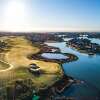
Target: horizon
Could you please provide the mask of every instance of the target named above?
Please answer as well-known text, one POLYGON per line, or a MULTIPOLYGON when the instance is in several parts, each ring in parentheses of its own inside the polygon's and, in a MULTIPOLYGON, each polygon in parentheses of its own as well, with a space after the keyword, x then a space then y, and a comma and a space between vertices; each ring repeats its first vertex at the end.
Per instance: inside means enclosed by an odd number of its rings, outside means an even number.
POLYGON ((99 11, 100 7, 100 1, 98 0, 58 0, 27 0, 1 0, 0 3, 0 31, 9 32, 100 32, 100 19, 99 21, 100 15, 99 11))
POLYGON ((85 30, 81 31, 60 31, 62 30, 58 31, 53 30, 55 31, 45 30, 44 31, 42 30, 38 31, 40 30, 34 31, 11 31, 13 30, 9 31, 4 31, 0 30, 0 33, 55 33, 59 32, 60 34, 60 32, 69 33, 100 33, 100 31, 83 31, 85 30))

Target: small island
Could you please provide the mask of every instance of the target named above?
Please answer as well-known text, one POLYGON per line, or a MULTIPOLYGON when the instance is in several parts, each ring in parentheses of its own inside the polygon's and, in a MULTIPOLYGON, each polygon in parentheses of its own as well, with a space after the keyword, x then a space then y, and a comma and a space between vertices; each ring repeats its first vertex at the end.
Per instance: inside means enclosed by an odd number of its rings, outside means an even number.
POLYGON ((100 53, 100 45, 96 43, 92 43, 91 40, 84 38, 74 38, 70 40, 65 44, 68 44, 66 45, 76 49, 81 52, 84 53, 88 53, 90 55, 97 54, 95 53, 100 53))

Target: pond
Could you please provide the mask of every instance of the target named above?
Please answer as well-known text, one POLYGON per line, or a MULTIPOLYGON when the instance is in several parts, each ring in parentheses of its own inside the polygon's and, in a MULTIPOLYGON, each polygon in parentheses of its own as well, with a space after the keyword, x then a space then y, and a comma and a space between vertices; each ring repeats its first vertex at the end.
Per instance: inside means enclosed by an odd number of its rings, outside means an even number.
POLYGON ((65 60, 69 58, 63 54, 57 53, 44 53, 40 55, 44 58, 57 60, 63 60, 64 59, 65 60))

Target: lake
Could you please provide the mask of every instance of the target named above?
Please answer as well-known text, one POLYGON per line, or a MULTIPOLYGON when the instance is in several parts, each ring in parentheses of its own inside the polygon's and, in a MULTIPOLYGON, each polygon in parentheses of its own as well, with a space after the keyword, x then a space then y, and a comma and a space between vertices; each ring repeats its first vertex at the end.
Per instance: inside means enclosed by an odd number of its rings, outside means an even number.
MULTIPOLYGON (((66 89, 62 95, 75 97, 78 100, 100 100, 100 55, 96 55, 90 56, 86 54, 78 52, 78 51, 69 47, 67 47, 65 42, 58 42, 54 43, 45 43, 48 44, 50 46, 52 46, 59 47, 62 53, 71 53, 76 55, 80 58, 77 61, 68 63, 64 63, 63 65, 64 73, 67 75, 74 77, 76 79, 78 79, 84 81, 84 83, 80 84, 73 84, 70 88, 66 89)), ((97 43, 99 43, 100 45, 100 40, 96 39, 93 39, 92 42, 97 43)))

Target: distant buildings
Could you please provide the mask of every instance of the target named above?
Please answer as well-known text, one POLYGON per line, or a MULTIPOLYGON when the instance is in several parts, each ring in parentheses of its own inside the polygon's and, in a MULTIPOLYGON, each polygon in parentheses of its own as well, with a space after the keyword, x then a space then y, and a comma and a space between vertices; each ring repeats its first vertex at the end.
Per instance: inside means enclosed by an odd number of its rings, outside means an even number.
POLYGON ((26 37, 33 42, 40 42, 53 41, 62 41, 64 40, 60 37, 54 34, 47 34, 49 33, 44 34, 40 33, 42 34, 32 34, 26 37))

